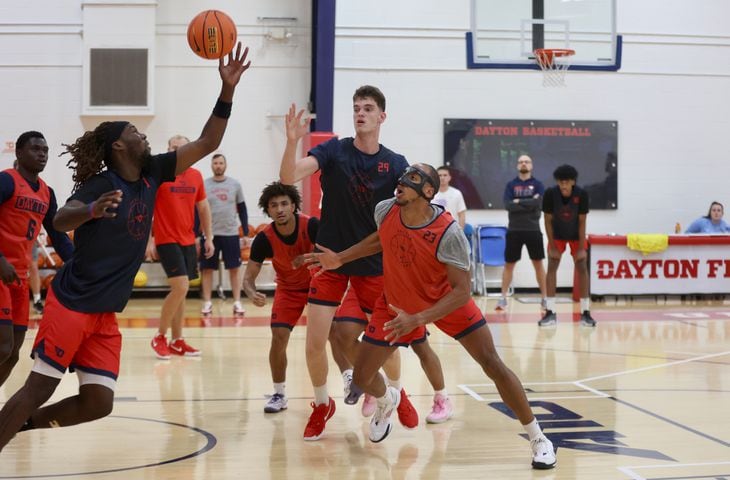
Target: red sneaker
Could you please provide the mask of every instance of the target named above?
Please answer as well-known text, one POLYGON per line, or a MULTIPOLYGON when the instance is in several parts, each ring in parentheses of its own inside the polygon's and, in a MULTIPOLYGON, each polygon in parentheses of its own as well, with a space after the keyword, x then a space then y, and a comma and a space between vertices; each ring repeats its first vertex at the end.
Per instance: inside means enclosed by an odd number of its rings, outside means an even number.
POLYGON ((309 441, 316 441, 322 436, 326 423, 334 414, 336 409, 334 400, 330 396, 328 404, 315 405, 313 401, 310 405, 314 409, 305 428, 304 435, 304 440, 309 441))
POLYGON ((417 427, 419 421, 418 414, 406 394, 405 390, 401 389, 400 393, 401 397, 397 410, 399 420, 402 425, 407 428, 412 429, 417 427))
POLYGON ((170 352, 167 340, 164 335, 158 334, 151 341, 151 346, 155 354, 158 359, 165 360, 170 359, 170 352))
POLYGON ((201 355, 200 351, 188 345, 183 338, 178 338, 169 344, 169 351, 173 354, 183 356, 196 357, 201 355))

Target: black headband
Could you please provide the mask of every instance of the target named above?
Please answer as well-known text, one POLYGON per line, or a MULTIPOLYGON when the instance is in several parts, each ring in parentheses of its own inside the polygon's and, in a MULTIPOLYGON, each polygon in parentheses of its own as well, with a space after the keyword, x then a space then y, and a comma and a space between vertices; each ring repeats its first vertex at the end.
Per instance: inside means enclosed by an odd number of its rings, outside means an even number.
POLYGON ((106 131, 104 139, 105 159, 109 160, 111 157, 112 149, 112 145, 115 141, 119 139, 123 131, 130 122, 124 121, 115 121, 111 122, 106 131))

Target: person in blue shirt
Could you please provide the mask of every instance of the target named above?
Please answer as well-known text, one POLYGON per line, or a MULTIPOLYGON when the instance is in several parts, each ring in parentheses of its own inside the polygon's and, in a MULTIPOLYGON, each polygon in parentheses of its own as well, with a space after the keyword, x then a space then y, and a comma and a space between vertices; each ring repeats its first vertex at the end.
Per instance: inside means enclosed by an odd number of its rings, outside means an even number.
POLYGON ((685 233, 690 234, 696 234, 698 233, 707 234, 720 233, 718 234, 730 233, 730 225, 723 220, 724 208, 721 203, 714 201, 711 204, 707 215, 696 220, 686 229, 685 233))

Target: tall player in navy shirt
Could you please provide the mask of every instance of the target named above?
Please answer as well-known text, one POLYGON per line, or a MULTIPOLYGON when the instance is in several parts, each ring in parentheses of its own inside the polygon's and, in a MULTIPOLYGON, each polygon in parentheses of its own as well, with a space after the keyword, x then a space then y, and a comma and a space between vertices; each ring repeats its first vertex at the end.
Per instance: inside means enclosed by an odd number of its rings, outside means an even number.
POLYGON ((219 69, 222 85, 218 101, 199 138, 173 152, 151 156, 146 136, 126 121, 104 122, 66 147, 71 156, 69 166, 73 169, 74 193, 54 218, 53 226, 62 231, 75 230, 75 251, 71 260, 64 265, 52 283, 40 327, 33 347, 34 365, 24 385, 0 410, 0 450, 19 430, 68 426, 94 420, 108 415, 112 410, 121 349, 121 335, 117 326, 115 313, 123 310, 131 294, 134 277, 143 260, 150 231, 155 194, 162 182, 168 181, 219 147, 230 115, 234 91, 242 75, 250 65, 246 60, 248 49, 242 52, 240 42, 234 55, 229 53, 227 64, 220 58, 219 69), (78 373, 79 394, 40 408, 51 396, 67 368, 78 373))
MULTIPOLYGON (((408 165, 405 157, 390 150, 379 143, 380 128, 386 118, 384 94, 377 88, 367 85, 357 89, 353 96, 353 118, 355 138, 333 139, 312 149, 304 158, 297 159, 297 143, 309 130, 309 119, 303 119, 303 111, 297 112, 294 104, 290 108, 285 120, 287 141, 280 169, 281 183, 292 184, 321 170, 322 208, 317 243, 335 251, 345 250, 377 230, 373 215, 376 204, 393 196, 398 180, 408 165)), ((313 411, 304 432, 304 440, 318 440, 323 433, 326 423, 335 411, 335 403, 329 396, 327 386, 328 363, 326 346, 333 317, 349 283, 360 301, 361 309, 370 314, 383 288, 381 254, 375 254, 314 277, 310 285, 306 351, 307 364, 314 391, 313 411)), ((404 394, 398 416, 410 426, 418 425, 417 413, 404 394)), ((394 358, 395 368, 385 372, 399 389, 399 358, 394 358)), ((341 345, 345 353, 353 354, 349 345, 341 345)))

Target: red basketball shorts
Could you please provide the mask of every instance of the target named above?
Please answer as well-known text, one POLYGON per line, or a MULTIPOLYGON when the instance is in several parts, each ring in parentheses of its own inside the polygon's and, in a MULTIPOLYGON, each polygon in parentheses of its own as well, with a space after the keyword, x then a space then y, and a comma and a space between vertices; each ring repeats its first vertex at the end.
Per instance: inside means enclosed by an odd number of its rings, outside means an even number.
POLYGON ((310 285, 309 297, 308 299, 309 303, 330 306, 339 306, 348 287, 348 281, 351 289, 355 292, 362 310, 368 313, 372 312, 377 298, 382 295, 383 287, 383 276, 350 276, 328 271, 326 271, 320 275, 313 276, 310 285))
POLYGON ((67 368, 71 371, 78 370, 117 379, 119 371, 122 338, 117 325, 116 316, 113 312, 105 313, 82 313, 67 309, 59 301, 50 287, 47 297, 43 315, 33 348, 33 353, 61 372, 65 372, 67 368))
POLYGON ((16 281, 8 285, 0 281, 0 325, 12 325, 14 330, 27 330, 29 319, 29 289, 27 279, 22 279, 19 285, 16 281))
POLYGON ((271 327, 283 327, 292 330, 299 320, 307 303, 308 294, 308 290, 289 290, 278 288, 275 291, 271 316, 271 327))
MULTIPOLYGON (((448 335, 457 340, 486 324, 483 314, 473 300, 469 300, 465 305, 452 312, 445 317, 434 322, 435 326, 448 335)), ((382 295, 376 304, 373 314, 363 336, 363 340, 378 345, 387 346, 391 342, 384 340, 389 331, 383 329, 385 324, 396 317, 396 313, 388 308, 384 295, 382 295)), ((420 326, 409 333, 395 340, 394 346, 408 346, 413 343, 417 343, 425 341, 427 334, 426 326, 420 326)))
POLYGON ((360 306, 359 300, 353 288, 349 288, 336 312, 333 321, 338 322, 351 322, 367 326, 368 322, 367 316, 360 306))

